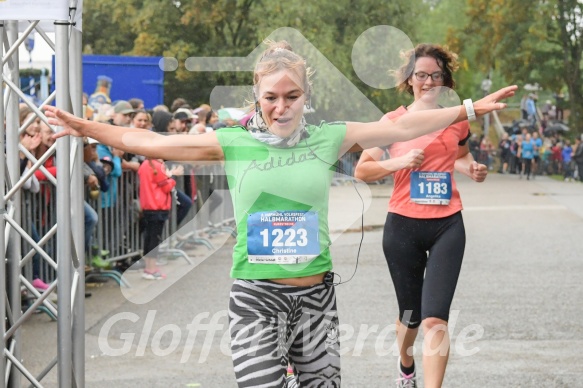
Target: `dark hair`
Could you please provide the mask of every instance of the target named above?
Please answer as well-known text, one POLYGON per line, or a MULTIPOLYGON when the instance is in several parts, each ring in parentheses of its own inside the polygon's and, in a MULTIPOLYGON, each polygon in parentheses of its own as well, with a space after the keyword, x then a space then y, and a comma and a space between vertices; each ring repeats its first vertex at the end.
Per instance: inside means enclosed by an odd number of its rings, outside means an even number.
POLYGON ((152 117, 153 132, 166 133, 169 125, 173 118, 172 114, 164 111, 155 111, 152 117))
POLYGON ((206 123, 209 123, 214 113, 215 114, 216 112, 212 110, 211 111, 207 111, 206 118, 206 123))
POLYGON ((184 98, 180 98, 180 97, 174 100, 170 108, 170 112, 174 112, 178 109, 184 106, 184 105, 188 105, 188 103, 184 98))
POLYGON ((142 99, 138 98, 133 98, 127 101, 132 107, 133 109, 137 109, 141 106, 140 105, 144 106, 144 102, 142 99))
POLYGON ((444 77, 442 85, 454 90, 456 84, 452 74, 458 69, 459 65, 457 59, 457 54, 452 52, 446 47, 440 45, 428 44, 419 44, 413 49, 401 54, 405 62, 395 73, 397 84, 397 89, 402 92, 405 91, 413 96, 413 88, 407 81, 413 76, 416 60, 422 57, 431 57, 436 59, 438 64, 442 70, 444 77))
POLYGON ((212 116, 212 110, 209 111, 209 110, 204 109, 197 112, 198 119, 198 123, 199 122, 205 121, 205 123, 208 122, 207 119, 207 115, 210 120, 210 117, 212 116), (211 114, 209 117, 208 115, 211 114))

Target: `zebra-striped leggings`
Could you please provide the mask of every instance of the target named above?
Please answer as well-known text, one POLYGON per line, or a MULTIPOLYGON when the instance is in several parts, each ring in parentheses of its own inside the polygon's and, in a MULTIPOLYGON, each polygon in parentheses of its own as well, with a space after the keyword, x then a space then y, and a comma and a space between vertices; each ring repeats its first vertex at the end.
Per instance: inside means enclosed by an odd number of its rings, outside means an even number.
POLYGON ((289 286, 262 280, 235 280, 230 294, 229 317, 232 356, 236 378, 239 387, 279 388, 284 387, 288 362, 292 365, 300 387, 340 387, 340 366, 338 322, 335 292, 334 287, 323 284, 307 287, 289 286))

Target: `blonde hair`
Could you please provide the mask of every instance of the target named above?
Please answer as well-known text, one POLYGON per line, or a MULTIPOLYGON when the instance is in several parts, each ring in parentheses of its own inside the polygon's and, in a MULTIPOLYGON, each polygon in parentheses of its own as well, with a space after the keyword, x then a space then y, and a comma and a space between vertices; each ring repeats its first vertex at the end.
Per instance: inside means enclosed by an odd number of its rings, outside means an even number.
POLYGON ((93 121, 104 123, 107 123, 109 119, 113 118, 113 106, 110 104, 105 103, 100 105, 98 109, 94 112, 93 119, 93 121))
POLYGON ((440 45, 428 44, 419 44, 413 49, 401 54, 401 56, 404 60, 404 63, 394 74, 397 81, 397 89, 402 92, 405 91, 413 96, 413 88, 407 81, 413 76, 416 60, 422 57, 430 57, 435 58, 443 73, 443 85, 453 90, 456 84, 453 78, 453 74, 459 67, 457 54, 452 52, 446 47, 440 45))
POLYGON ((302 57, 294 52, 291 46, 288 42, 284 41, 275 42, 270 40, 263 41, 268 47, 264 52, 256 64, 254 71, 253 82, 253 87, 255 95, 257 96, 259 84, 264 76, 272 74, 282 70, 290 70, 295 72, 303 82, 303 90, 308 99, 311 94, 311 76, 313 73, 309 67, 307 67, 306 62, 302 57))
POLYGON ((28 116, 29 114, 33 113, 32 109, 25 104, 21 104, 19 107, 19 124, 22 125, 28 116))
POLYGON ((169 108, 165 105, 161 104, 160 105, 156 105, 152 110, 153 112, 162 111, 166 112, 170 112, 169 108))

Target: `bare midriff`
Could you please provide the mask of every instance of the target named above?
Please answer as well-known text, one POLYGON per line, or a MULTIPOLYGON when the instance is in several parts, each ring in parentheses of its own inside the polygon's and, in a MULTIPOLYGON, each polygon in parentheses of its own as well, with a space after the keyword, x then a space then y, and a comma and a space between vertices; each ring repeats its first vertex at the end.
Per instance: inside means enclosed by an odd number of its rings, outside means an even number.
POLYGON ((270 279, 270 281, 280 284, 301 287, 306 287, 311 286, 322 283, 324 279, 326 272, 318 274, 304 277, 289 278, 279 279, 270 279))

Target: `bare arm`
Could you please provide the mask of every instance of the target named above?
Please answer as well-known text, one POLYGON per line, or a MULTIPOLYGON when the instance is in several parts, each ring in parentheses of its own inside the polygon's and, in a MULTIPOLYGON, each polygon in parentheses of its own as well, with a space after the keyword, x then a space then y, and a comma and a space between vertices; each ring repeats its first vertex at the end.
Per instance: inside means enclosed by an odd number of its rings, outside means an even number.
POLYGON ((137 172, 140 166, 140 163, 133 161, 128 161, 122 158, 122 169, 125 170, 130 170, 136 172, 137 172))
POLYGON ((355 177, 366 182, 376 181, 403 169, 411 169, 418 168, 422 163, 424 159, 424 152, 420 149, 412 149, 406 154, 402 156, 385 160, 380 160, 384 152, 381 148, 374 148, 363 151, 355 170, 355 177))
MULTIPOLYGON (((407 141, 447 127, 453 123, 459 122, 467 119, 465 107, 461 105, 456 107, 410 112, 402 116, 395 122, 389 120, 367 123, 347 122, 347 132, 342 146, 341 153, 358 151, 364 149, 385 146, 397 142, 407 141)), ((475 116, 480 116, 495 110, 500 110, 506 107, 506 104, 497 102, 503 99, 513 96, 517 86, 509 86, 489 95, 474 103, 475 116)))
POLYGON ((144 129, 113 126, 106 124, 85 120, 52 106, 44 106, 45 112, 51 125, 60 126, 64 129, 53 136, 57 138, 68 135, 77 136, 86 136, 96 139, 101 143, 131 153, 159 159, 183 161, 214 161, 223 160, 224 156, 215 132, 195 136, 189 135, 180 135, 164 136, 144 129))

